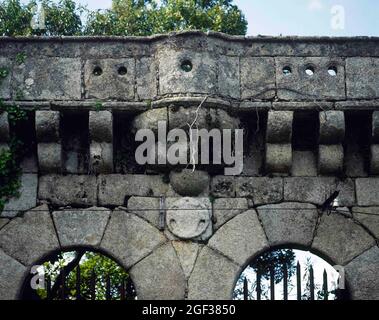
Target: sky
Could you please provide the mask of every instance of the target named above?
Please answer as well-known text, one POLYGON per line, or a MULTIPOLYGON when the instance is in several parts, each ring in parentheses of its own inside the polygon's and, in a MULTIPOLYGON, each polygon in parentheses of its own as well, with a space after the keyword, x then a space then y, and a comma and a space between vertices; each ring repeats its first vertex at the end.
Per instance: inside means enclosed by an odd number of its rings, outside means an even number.
MULTIPOLYGON (((248 30, 248 35, 269 35, 276 36, 281 35, 318 36, 379 36, 379 1, 375 0, 262 0, 235 0, 234 3, 238 5, 245 15, 249 23, 248 30)), ((77 2, 88 5, 88 9, 105 9, 111 6, 111 0, 77 0, 77 2)))

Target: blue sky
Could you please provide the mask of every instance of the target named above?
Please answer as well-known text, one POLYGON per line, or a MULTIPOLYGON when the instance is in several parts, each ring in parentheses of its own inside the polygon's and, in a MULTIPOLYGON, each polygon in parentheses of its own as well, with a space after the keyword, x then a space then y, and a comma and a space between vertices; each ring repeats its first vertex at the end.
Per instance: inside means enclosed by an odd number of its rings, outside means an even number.
MULTIPOLYGON (((379 36, 379 1, 375 0, 264 0, 235 0, 234 2, 242 9, 249 23, 248 35, 281 35, 320 36, 357 36, 361 35, 372 36, 379 36), (345 17, 343 29, 332 29, 331 22, 336 15, 331 13, 332 8, 337 9, 343 8, 345 17)), ((89 9, 102 9, 109 8, 111 4, 112 0, 76 0, 82 4, 87 4, 89 9)))

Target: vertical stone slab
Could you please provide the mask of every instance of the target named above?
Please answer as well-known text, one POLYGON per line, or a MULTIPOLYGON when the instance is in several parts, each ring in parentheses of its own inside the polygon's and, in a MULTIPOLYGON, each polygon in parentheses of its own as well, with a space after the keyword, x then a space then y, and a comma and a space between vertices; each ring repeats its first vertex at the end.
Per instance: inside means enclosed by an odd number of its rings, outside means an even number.
POLYGON ((375 175, 379 175, 379 111, 375 111, 373 112, 372 125, 372 143, 373 143, 370 148, 370 174, 375 175))
POLYGON ((342 172, 344 160, 344 150, 342 144, 345 137, 345 119, 343 111, 338 111, 331 110, 327 111, 323 111, 319 113, 319 120, 320 124, 319 135, 319 143, 320 141, 318 156, 318 170, 320 174, 331 175, 342 172))
POLYGON ((38 144, 37 148, 38 158, 39 170, 44 173, 60 172, 62 168, 62 147, 60 133, 60 113, 57 111, 42 111, 40 110, 35 112, 35 121, 36 133, 38 144))
POLYGON ((113 173, 113 114, 109 111, 89 111, 89 121, 90 141, 91 139, 90 148, 90 164, 91 168, 94 173, 113 173))
POLYGON ((9 129, 8 113, 7 112, 3 112, 1 113, 0 114, 0 152, 4 150, 8 150, 9 147, 8 144, 10 136, 9 129))

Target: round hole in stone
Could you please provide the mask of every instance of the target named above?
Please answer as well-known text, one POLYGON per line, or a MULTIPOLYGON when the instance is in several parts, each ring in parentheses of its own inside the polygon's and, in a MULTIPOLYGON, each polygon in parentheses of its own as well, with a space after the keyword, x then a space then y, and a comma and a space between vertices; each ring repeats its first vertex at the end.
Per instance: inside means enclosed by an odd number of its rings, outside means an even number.
POLYGON ((290 66, 285 66, 282 70, 284 75, 287 76, 291 75, 292 74, 292 70, 290 66))
POLYGON ((118 74, 122 76, 126 75, 127 73, 127 68, 124 66, 120 66, 118 69, 118 74))
POLYGON ((95 76, 99 76, 102 75, 103 71, 101 67, 97 66, 96 66, 93 71, 93 73, 95 76))
POLYGON ((337 76, 338 71, 336 66, 330 66, 328 69, 328 74, 331 76, 337 76))
POLYGON ((309 76, 313 76, 315 72, 315 70, 313 66, 307 66, 305 70, 305 73, 309 76))
POLYGON ((189 60, 184 60, 181 65, 181 69, 186 72, 188 72, 192 71, 193 66, 191 61, 189 60))

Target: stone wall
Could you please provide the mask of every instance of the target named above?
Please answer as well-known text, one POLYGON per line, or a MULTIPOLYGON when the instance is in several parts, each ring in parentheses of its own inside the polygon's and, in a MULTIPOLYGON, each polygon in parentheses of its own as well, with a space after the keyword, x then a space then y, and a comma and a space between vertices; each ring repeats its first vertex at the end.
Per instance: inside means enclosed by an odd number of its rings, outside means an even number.
POLYGON ((54 250, 83 246, 106 252, 129 270, 140 299, 230 299, 237 277, 251 259, 266 250, 280 246, 295 246, 318 253, 332 263, 345 266, 352 299, 379 299, 379 247, 379 38, 255 38, 233 37, 215 33, 189 32, 143 38, 0 38, 0 67, 8 68, 11 74, 1 83, 0 94, 7 106, 16 103, 28 112, 28 120, 17 128, 10 126, 6 112, 0 115, 0 148, 6 148, 12 133, 26 141, 32 150, 23 158, 20 197, 9 201, 0 216, 0 299, 19 299, 22 284, 31 267, 54 250), (200 103, 197 125, 202 128, 245 129, 244 170, 239 176, 225 176, 218 166, 199 166, 195 172, 189 169, 166 166, 137 166, 134 157, 134 133, 141 128, 157 129, 157 121, 166 121, 169 129, 185 127, 193 119, 200 103), (321 209, 323 203, 336 190, 341 191, 335 203, 339 210, 327 216, 321 209), (25 62, 15 58, 21 53, 26 56, 25 62))

